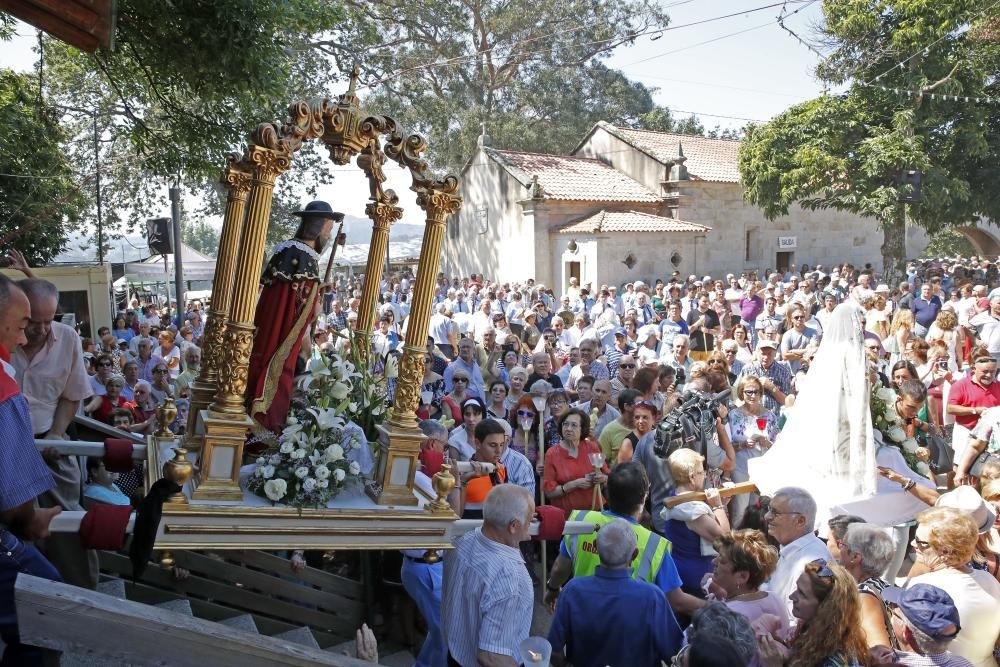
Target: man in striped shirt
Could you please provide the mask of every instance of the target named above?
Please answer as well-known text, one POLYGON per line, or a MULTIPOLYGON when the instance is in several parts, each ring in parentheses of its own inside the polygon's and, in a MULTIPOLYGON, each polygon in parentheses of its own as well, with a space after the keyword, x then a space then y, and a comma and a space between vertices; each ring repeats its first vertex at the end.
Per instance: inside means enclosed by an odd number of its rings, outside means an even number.
POLYGON ((484 502, 482 527, 454 539, 454 549, 446 555, 442 601, 442 628, 449 654, 447 663, 451 666, 492 665, 516 667, 519 663, 519 644, 529 636, 533 610, 534 596, 530 578, 525 568, 518 544, 528 539, 528 528, 535 511, 534 500, 527 490, 514 484, 503 484, 493 488, 484 502))

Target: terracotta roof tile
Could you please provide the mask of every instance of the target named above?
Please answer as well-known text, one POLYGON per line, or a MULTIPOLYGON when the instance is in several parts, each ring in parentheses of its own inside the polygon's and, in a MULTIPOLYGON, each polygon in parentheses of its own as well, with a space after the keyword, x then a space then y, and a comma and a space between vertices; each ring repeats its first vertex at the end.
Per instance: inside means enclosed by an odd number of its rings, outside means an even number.
POLYGON ((565 156, 484 149, 486 153, 503 165, 524 185, 528 186, 536 175, 544 198, 556 200, 625 202, 658 202, 661 198, 638 182, 597 159, 565 156))
POLYGON ((738 154, 740 142, 736 140, 711 138, 691 135, 618 127, 602 121, 599 126, 633 146, 646 152, 660 162, 669 163, 678 157, 678 145, 680 144, 687 159, 685 165, 692 180, 739 183, 738 154))
POLYGON ((609 211, 601 210, 591 215, 570 222, 558 229, 558 233, 563 234, 573 233, 578 234, 604 232, 707 232, 712 230, 706 226, 676 219, 634 211, 609 211))

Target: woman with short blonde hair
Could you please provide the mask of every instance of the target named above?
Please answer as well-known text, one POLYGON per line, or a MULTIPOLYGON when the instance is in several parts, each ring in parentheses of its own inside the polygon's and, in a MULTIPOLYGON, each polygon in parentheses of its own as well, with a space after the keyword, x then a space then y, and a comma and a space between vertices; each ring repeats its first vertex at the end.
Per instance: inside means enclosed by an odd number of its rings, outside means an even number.
POLYGON ((930 570, 909 580, 909 584, 926 583, 946 591, 953 599, 962 621, 961 633, 952 643, 949 650, 976 665, 992 665, 994 645, 1000 632, 1000 583, 988 572, 970 567, 979 537, 978 527, 968 512, 950 507, 933 507, 917 515, 918 526, 912 543, 917 553, 917 563, 930 570))
POLYGON ((713 561, 712 585, 716 596, 722 598, 729 607, 747 617, 751 622, 765 614, 771 614, 779 618, 779 631, 783 634, 787 632, 789 621, 786 603, 775 594, 759 590, 760 586, 768 580, 776 568, 779 551, 769 543, 761 530, 745 529, 722 535, 714 540, 713 546, 718 554, 713 561))

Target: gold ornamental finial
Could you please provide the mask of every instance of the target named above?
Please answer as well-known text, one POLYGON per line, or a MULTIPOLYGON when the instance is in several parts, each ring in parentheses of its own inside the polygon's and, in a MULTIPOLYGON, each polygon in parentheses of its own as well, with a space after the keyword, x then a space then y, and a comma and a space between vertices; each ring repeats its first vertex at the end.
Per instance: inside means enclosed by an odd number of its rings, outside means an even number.
POLYGON ((356 87, 360 74, 360 70, 359 66, 355 63, 352 67, 350 75, 350 79, 349 88, 346 94, 352 95, 356 93, 356 87))

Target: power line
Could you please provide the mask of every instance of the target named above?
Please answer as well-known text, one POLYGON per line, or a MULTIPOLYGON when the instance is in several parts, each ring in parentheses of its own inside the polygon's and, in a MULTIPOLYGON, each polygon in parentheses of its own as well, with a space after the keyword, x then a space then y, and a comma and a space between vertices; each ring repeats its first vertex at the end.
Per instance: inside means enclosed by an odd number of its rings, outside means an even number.
MULTIPOLYGON (((935 46, 950 36, 953 31, 947 31, 943 35, 927 46, 917 50, 909 56, 873 78, 863 82, 863 85, 869 85, 887 75, 897 68, 903 69, 905 64, 922 53, 927 54, 935 46)), ((1000 5, 1000 0, 995 0, 991 5, 980 10, 971 15, 965 22, 970 23, 975 19, 987 12, 1000 5)))
MULTIPOLYGON (((530 38, 516 42, 510 46, 499 43, 476 52, 438 61, 424 63, 401 69, 383 78, 364 87, 370 89, 406 73, 423 69, 427 69, 450 65, 467 60, 474 59, 500 48, 506 48, 513 49, 521 45, 577 31, 590 24, 582 24, 574 28, 561 30, 545 35, 530 38)), ((666 32, 750 14, 784 5, 788 0, 781 2, 776 2, 742 11, 695 21, 684 24, 650 29, 630 35, 632 39, 648 35, 661 35, 666 32)), ((576 46, 590 46, 612 42, 617 38, 602 39, 578 43, 576 46)), ((789 0, 798 3, 807 3, 804 6, 788 15, 791 16, 807 6, 813 4, 818 0, 789 0)), ((547 52, 547 49, 521 53, 523 57, 547 52)))

